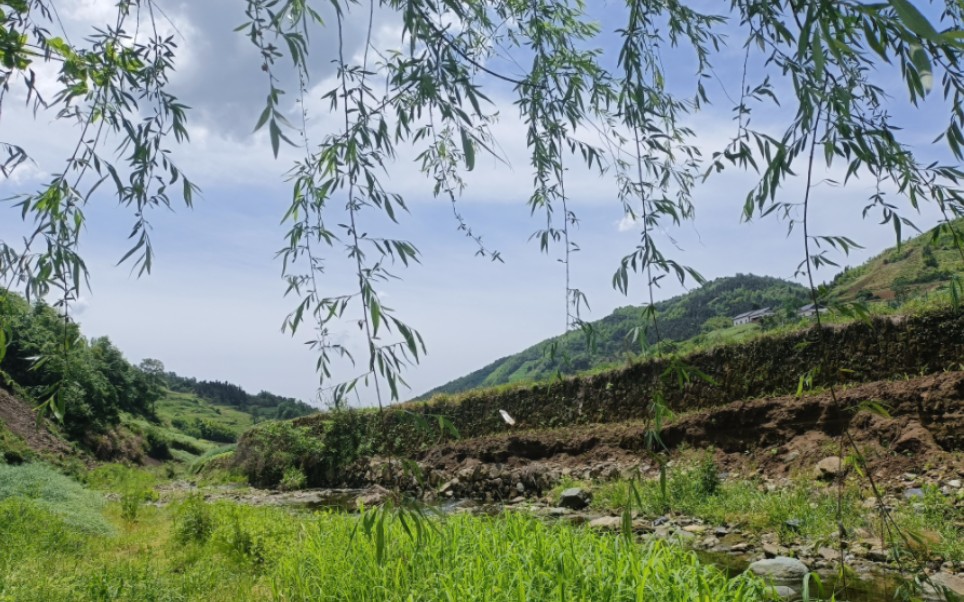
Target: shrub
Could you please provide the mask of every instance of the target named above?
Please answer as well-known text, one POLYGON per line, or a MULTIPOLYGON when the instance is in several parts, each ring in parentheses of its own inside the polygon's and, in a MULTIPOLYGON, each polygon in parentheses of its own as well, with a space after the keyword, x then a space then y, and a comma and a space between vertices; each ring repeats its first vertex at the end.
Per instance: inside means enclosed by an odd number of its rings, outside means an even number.
POLYGON ((282 478, 279 484, 279 488, 283 491, 291 491, 305 488, 307 478, 303 471, 294 466, 291 466, 286 469, 282 478))
POLYGON ((148 456, 157 460, 170 460, 172 457, 168 439, 161 434, 157 429, 150 427, 144 430, 145 449, 148 456))
POLYGON ((210 508, 200 494, 193 494, 184 500, 176 509, 174 527, 174 540, 181 544, 192 543, 203 543, 207 541, 214 530, 215 524, 214 518, 210 508))
POLYGON ((234 463, 248 479, 251 484, 262 487, 275 487, 279 485, 289 469, 296 468, 305 476, 318 471, 324 464, 326 449, 324 442, 314 434, 311 428, 298 426, 290 422, 268 422, 250 430, 243 436, 234 457, 234 463))
POLYGON ((707 452, 703 457, 695 469, 695 476, 699 492, 705 495, 713 495, 718 492, 721 482, 718 468, 711 452, 707 452))
POLYGON ((196 428, 200 435, 200 438, 215 442, 226 443, 234 443, 237 439, 237 435, 229 428, 221 424, 206 420, 196 419, 196 428))

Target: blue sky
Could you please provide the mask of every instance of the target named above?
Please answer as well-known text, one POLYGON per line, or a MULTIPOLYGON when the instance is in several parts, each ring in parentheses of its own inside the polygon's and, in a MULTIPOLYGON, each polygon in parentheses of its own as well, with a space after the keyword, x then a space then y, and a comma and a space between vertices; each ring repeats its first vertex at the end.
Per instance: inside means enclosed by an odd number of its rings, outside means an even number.
MULTIPOLYGON (((125 252, 131 217, 106 195, 92 200, 82 250, 92 272, 92 289, 85 292, 76 314, 88 336, 108 335, 133 362, 152 356, 182 375, 236 382, 252 392, 263 389, 312 401, 316 391, 315 356, 303 343, 310 333, 282 334, 279 326, 294 303, 283 297, 285 286, 275 253, 282 245, 285 228, 279 223, 291 193, 283 175, 298 155, 288 148, 275 160, 263 133, 251 134, 266 92, 259 60, 245 38, 230 31, 244 19, 239 1, 207 0, 203 2, 160 2, 176 27, 181 53, 172 87, 191 107, 192 145, 176 149, 176 158, 204 191, 195 208, 155 213, 151 218, 157 255, 154 273, 138 280, 116 262, 125 252)), ((395 230, 383 230, 383 219, 367 222, 376 230, 413 241, 423 253, 423 263, 398 273, 404 278, 381 287, 382 300, 425 336, 429 356, 406 376, 415 395, 560 332, 565 328, 564 281, 556 247, 547 257, 527 238, 541 223, 525 206, 531 181, 522 128, 508 88, 495 86, 491 94, 501 118, 493 128, 511 165, 480 157, 460 207, 465 219, 506 259, 503 265, 474 257, 475 246, 458 231, 447 201, 432 199, 431 186, 413 163, 415 151, 403 150, 387 175, 392 187, 405 195, 412 210, 395 230)), ((742 201, 754 176, 732 171, 711 178, 695 192, 696 221, 668 231, 680 247, 669 254, 711 279, 740 272, 792 278, 803 253, 799 232, 787 238, 785 225, 774 218, 741 224, 742 201)), ((593 320, 606 316, 614 307, 644 302, 643 280, 636 279, 625 298, 609 286, 620 257, 633 250, 639 234, 626 225, 613 178, 573 168, 567 186, 581 223, 574 236, 582 250, 573 257, 573 285, 588 294, 593 320)), ((43 111, 35 119, 8 97, 0 127, 4 140, 23 143, 36 161, 0 185, 0 196, 32 190, 59 166, 76 134, 43 111)), ((870 186, 859 181, 845 190, 823 183, 814 187, 814 231, 850 236, 866 247, 839 261, 853 266, 895 242, 892 229, 860 216, 870 186)), ((737 97, 742 57, 741 41, 736 37, 715 61, 718 78, 706 83, 715 103, 689 119, 706 154, 721 147, 734 130, 728 96, 737 97)), ((940 94, 932 94, 921 110, 911 111, 898 73, 888 69, 879 73, 880 84, 894 92, 894 112, 923 157, 946 159, 946 153, 928 145, 944 126, 940 94)), ((313 38, 315 99, 308 104, 314 140, 334 123, 318 96, 330 82, 333 35, 322 31, 313 38)), ((78 32, 109 17, 114 0, 71 0, 61 9, 67 28, 78 32)), ((611 32, 618 23, 620 3, 604 2, 593 5, 606 33, 597 43, 612 57, 620 42, 611 32)), ((692 87, 693 57, 669 51, 664 56, 674 89, 692 87)), ((337 295, 351 287, 350 265, 336 248, 324 283, 337 295)), ((17 241, 27 228, 10 207, 0 206, 0 240, 17 241)), ((394 45, 400 26, 391 14, 378 15, 375 40, 394 45)), ((756 126, 775 127, 786 118, 785 109, 762 108, 753 114, 756 126)), ((347 323, 334 332, 361 359, 363 343, 356 329, 347 323)), ((923 229, 939 219, 932 207, 917 215, 907 212, 923 229)), ((782 193, 798 201, 804 184, 793 180, 782 193)), ((351 377, 361 369, 336 363, 336 379, 351 377)), ((669 282, 656 295, 664 299, 683 290, 669 282)), ((360 20, 348 26, 348 39, 360 39, 360 20)), ((776 81, 778 90, 787 95, 787 83, 776 81)), ((834 271, 826 270, 818 278, 830 279, 834 271)))

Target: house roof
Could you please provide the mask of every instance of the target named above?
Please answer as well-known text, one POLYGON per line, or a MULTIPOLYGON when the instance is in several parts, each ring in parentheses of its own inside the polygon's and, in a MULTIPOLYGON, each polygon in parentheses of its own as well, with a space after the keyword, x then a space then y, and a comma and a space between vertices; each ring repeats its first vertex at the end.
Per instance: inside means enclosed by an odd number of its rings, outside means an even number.
POLYGON ((747 318, 751 319, 757 317, 764 317, 772 314, 773 313, 770 307, 763 308, 749 311, 738 315, 732 318, 734 320, 738 320, 742 319, 747 318))

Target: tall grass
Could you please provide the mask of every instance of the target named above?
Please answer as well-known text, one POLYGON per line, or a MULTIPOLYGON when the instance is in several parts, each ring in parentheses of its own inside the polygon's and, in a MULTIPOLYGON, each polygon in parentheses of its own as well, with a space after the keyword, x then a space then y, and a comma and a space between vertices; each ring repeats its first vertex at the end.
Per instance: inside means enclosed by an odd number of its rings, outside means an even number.
MULTIPOLYGON (((141 519, 124 527, 113 537, 92 537, 66 525, 46 507, 11 508, 12 500, 0 503, 0 601, 96 600, 215 601, 279 600, 408 601, 499 601, 588 600, 740 602, 765 599, 763 585, 747 576, 729 580, 718 569, 700 564, 694 554, 658 541, 645 545, 582 528, 546 524, 529 517, 512 514, 491 518, 460 516, 432 520, 420 546, 405 533, 405 526, 390 513, 378 538, 364 535, 358 516, 334 513, 300 514, 277 508, 256 508, 224 503, 209 504, 196 495, 177 505, 145 508, 141 519)), ((120 510, 113 504, 107 512, 116 517, 120 510)))
POLYGON ((295 552, 280 562, 273 580, 273 593, 282 600, 361 600, 384 601, 404 600, 447 601, 623 600, 682 601, 763 600, 763 586, 745 576, 729 580, 718 569, 702 565, 692 553, 657 540, 644 546, 615 536, 541 522, 531 517, 510 513, 500 517, 484 518, 461 515, 448 519, 420 546, 405 534, 401 523, 393 522, 384 536, 393 543, 379 563, 377 542, 357 535, 349 545, 356 522, 350 516, 326 515, 305 528, 295 552))

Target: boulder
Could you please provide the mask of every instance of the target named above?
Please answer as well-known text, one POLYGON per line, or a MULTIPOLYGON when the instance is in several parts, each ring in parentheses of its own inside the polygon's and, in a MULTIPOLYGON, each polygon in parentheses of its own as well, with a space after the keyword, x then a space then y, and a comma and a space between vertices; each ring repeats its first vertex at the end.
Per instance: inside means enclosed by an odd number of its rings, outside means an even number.
POLYGON ((561 493, 559 506, 575 510, 580 510, 586 508, 590 503, 592 499, 592 494, 589 490, 579 487, 573 487, 565 490, 561 493))
POLYGON ((829 456, 818 462, 814 469, 814 475, 817 479, 830 481, 835 478, 843 472, 843 462, 838 456, 829 456))
POLYGON ((925 583, 923 589, 924 600, 931 602, 942 602, 950 600, 960 600, 964 599, 964 578, 948 573, 940 572, 930 576, 929 583, 925 583))
POLYGON ((620 530, 622 526, 622 521, 621 517, 609 516, 605 516, 594 519, 590 521, 588 526, 593 529, 606 530, 620 530))
POLYGON ((756 561, 749 565, 748 570, 755 575, 775 585, 784 585, 796 588, 802 588, 803 580, 809 570, 805 564, 797 559, 784 556, 780 556, 756 561))

